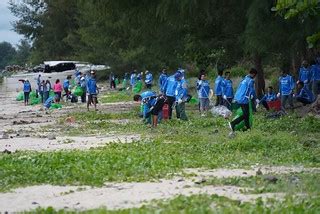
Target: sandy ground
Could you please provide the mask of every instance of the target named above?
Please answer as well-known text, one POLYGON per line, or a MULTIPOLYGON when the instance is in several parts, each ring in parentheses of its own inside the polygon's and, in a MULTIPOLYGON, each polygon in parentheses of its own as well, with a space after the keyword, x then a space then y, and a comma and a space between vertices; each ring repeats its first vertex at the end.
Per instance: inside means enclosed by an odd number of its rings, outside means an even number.
POLYGON ((63 137, 57 137, 51 140, 47 138, 32 138, 34 137, 27 138, 23 137, 23 138, 11 138, 3 140, 0 140, 0 151, 6 150, 9 151, 14 152, 18 150, 21 151, 44 151, 67 150, 83 150, 98 147, 104 146, 110 143, 130 143, 138 140, 141 138, 137 135, 112 135, 103 137, 103 136, 99 137, 91 136, 63 137))
POLYGON ((195 175, 199 177, 213 177, 220 178, 241 177, 248 177, 255 176, 258 174, 262 175, 267 174, 280 174, 301 173, 320 173, 320 168, 306 168, 302 166, 286 167, 288 166, 252 166, 251 169, 214 169, 210 170, 204 169, 185 169, 184 172, 191 175, 195 175))
POLYGON ((11 192, 0 194, 0 211, 16 212, 36 209, 38 207, 46 208, 50 206, 56 209, 84 210, 93 209, 104 207, 111 210, 138 207, 149 203, 153 200, 171 199, 176 196, 181 195, 188 196, 198 194, 218 195, 242 202, 253 202, 260 197, 263 201, 269 198, 280 200, 284 198, 286 194, 282 193, 245 194, 245 192, 252 189, 233 186, 220 186, 206 185, 206 183, 201 183, 202 179, 232 177, 255 176, 257 170, 270 174, 283 174, 297 172, 305 172, 320 173, 320 168, 286 167, 282 166, 278 167, 262 166, 251 170, 243 169, 218 169, 214 170, 194 169, 189 169, 183 170, 187 173, 191 172, 196 175, 186 178, 182 177, 176 177, 172 179, 165 179, 154 182, 126 183, 107 183, 102 187, 74 186, 60 186, 42 185, 16 189, 11 192))
MULTIPOLYGON (((79 112, 86 111, 86 106, 83 104, 70 104, 64 105, 62 109, 45 112, 40 105, 34 106, 24 106, 22 102, 15 101, 16 92, 8 92, 0 91, 0 101, 2 104, 0 107, 0 152, 7 150, 13 152, 17 150, 49 151, 65 149, 89 149, 95 147, 104 146, 109 143, 114 142, 119 143, 129 143, 139 139, 140 135, 116 135, 112 133, 106 133, 102 136, 84 136, 72 137, 64 136, 51 130, 53 132, 45 132, 40 128, 50 125, 55 125, 57 120, 71 112, 77 111, 79 112), (52 140, 50 136, 55 136, 52 140)), ((98 106, 99 110, 103 112, 125 112, 131 109, 134 104, 135 103, 132 102, 128 103, 122 103, 115 107, 115 104, 102 104, 98 106)), ((126 123, 126 120, 113 120, 109 122, 120 123, 126 123)), ((77 123, 70 123, 67 127, 77 126, 77 123)), ((56 127, 61 129, 64 127, 56 127)))

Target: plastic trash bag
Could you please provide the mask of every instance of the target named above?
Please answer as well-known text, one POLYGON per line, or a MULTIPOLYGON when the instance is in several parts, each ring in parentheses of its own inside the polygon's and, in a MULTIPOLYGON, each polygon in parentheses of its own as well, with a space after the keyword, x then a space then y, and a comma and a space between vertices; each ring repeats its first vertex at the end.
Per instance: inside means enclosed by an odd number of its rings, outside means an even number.
POLYGON ((232 114, 232 113, 227 107, 220 105, 221 106, 216 106, 211 109, 211 114, 212 112, 213 116, 221 116, 225 118, 229 118, 232 114))
POLYGON ((62 107, 63 106, 59 103, 52 103, 50 107, 50 109, 61 109, 62 107))
POLYGON ((24 99, 24 92, 20 91, 22 92, 19 92, 16 98, 16 101, 23 101, 24 99))
POLYGON ((133 89, 133 92, 136 93, 136 94, 141 92, 142 88, 142 82, 140 81, 138 81, 135 85, 133 89))
MULTIPOLYGON (((252 127, 253 121, 253 115, 252 104, 253 103, 249 102, 249 121, 250 127, 252 127)), ((235 126, 235 131, 239 131, 244 129, 245 128, 245 124, 244 121, 241 121, 240 123, 235 126)), ((235 118, 232 120, 234 120, 239 117, 243 115, 243 113, 241 107, 237 109, 235 118)))
POLYGON ((84 92, 82 88, 79 86, 78 86, 74 89, 73 94, 77 96, 82 96, 84 92))

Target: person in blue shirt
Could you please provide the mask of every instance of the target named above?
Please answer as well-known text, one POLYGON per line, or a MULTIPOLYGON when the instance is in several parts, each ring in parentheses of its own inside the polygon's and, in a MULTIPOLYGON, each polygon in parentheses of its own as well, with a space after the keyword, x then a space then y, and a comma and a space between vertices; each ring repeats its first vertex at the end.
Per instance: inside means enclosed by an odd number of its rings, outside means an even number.
POLYGON ((172 117, 172 108, 176 100, 176 98, 175 96, 178 83, 182 78, 183 77, 181 72, 177 72, 173 75, 168 77, 164 85, 163 90, 164 94, 167 98, 167 100, 169 108, 169 119, 173 118, 172 117))
POLYGON ((315 101, 315 97, 312 92, 313 91, 309 90, 308 86, 304 84, 305 83, 300 81, 297 85, 297 89, 298 93, 295 95, 295 99, 299 102, 303 103, 305 105, 313 103, 315 101))
POLYGON ((31 90, 32 92, 31 85, 28 79, 25 79, 23 83, 24 100, 24 104, 25 106, 29 104, 29 97, 31 90))
POLYGON ((320 57, 317 57, 315 61, 311 67, 311 75, 312 89, 314 96, 317 97, 320 93, 320 57))
POLYGON ((277 100, 277 97, 273 90, 273 88, 274 87, 270 86, 268 88, 267 94, 265 94, 262 98, 262 99, 257 102, 257 106, 261 105, 259 104, 261 103, 266 109, 266 110, 270 111, 269 110, 268 102, 277 100))
POLYGON ((234 97, 235 101, 239 104, 241 108, 243 113, 242 116, 238 117, 229 123, 229 126, 233 134, 235 126, 241 122, 244 121, 245 125, 247 129, 250 129, 249 116, 250 113, 249 108, 249 103, 251 99, 254 95, 255 93, 254 84, 254 80, 257 74, 257 70, 253 68, 251 68, 248 75, 241 81, 238 87, 234 97))
POLYGON ((206 75, 205 73, 201 73, 198 81, 197 82, 197 88, 198 96, 200 104, 200 110, 201 116, 205 116, 206 112, 209 110, 209 106, 210 100, 209 101, 210 91, 210 84, 208 80, 206 80, 206 75))
POLYGON ((46 109, 50 109, 50 108, 53 102, 54 103, 58 103, 58 98, 55 96, 51 96, 53 97, 50 97, 45 101, 43 105, 46 109))
POLYGON ((226 106, 230 111, 231 109, 231 104, 233 100, 234 95, 233 88, 233 83, 231 79, 230 78, 230 73, 228 70, 225 74, 224 84, 223 91, 223 96, 224 106, 226 106))
POLYGON ((161 93, 164 93, 164 86, 166 81, 168 77, 166 69, 165 68, 161 71, 161 75, 159 76, 159 80, 158 85, 159 83, 159 89, 161 93))
POLYGON ((87 85, 86 85, 88 97, 87 98, 87 108, 89 112, 89 106, 92 102, 93 104, 96 112, 97 110, 96 105, 98 101, 97 99, 98 89, 96 79, 96 75, 95 71, 91 71, 90 74, 91 74, 90 78, 87 81, 87 85))
POLYGON ((151 89, 152 88, 153 80, 153 76, 151 72, 147 70, 145 73, 146 74, 145 83, 147 89, 151 89))
POLYGON ((130 78, 130 85, 132 89, 136 83, 137 77, 136 70, 135 70, 131 73, 130 78))
POLYGON ((293 109, 293 98, 292 96, 294 92, 295 84, 293 77, 290 75, 288 73, 287 69, 282 69, 282 74, 279 79, 279 90, 278 97, 281 97, 281 107, 284 112, 286 108, 286 103, 289 102, 290 108, 293 109))
POLYGON ((69 74, 66 79, 65 79, 63 83, 63 88, 65 93, 66 94, 62 96, 66 96, 66 101, 68 101, 69 95, 71 93, 70 90, 71 85, 70 82, 71 77, 69 74))
POLYGON ((152 115, 152 127, 157 127, 158 121, 158 116, 162 110, 163 107, 166 101, 166 97, 163 95, 159 95, 157 96, 155 92, 151 91, 146 91, 139 95, 138 94, 134 96, 134 101, 139 102, 140 102, 144 105, 144 109, 143 116, 145 119, 150 118, 152 115))
POLYGON ((182 120, 187 121, 188 119, 188 118, 185 111, 185 104, 188 100, 188 95, 187 82, 183 77, 177 82, 177 86, 175 94, 176 102, 176 114, 177 118, 182 120))
POLYGON ((222 77, 223 73, 223 69, 219 68, 218 71, 218 76, 215 81, 215 88, 216 102, 215 106, 222 105, 223 105, 223 94, 224 82, 224 78, 222 77))
POLYGON ((307 84, 309 88, 311 86, 309 85, 311 80, 311 73, 308 62, 305 59, 302 63, 302 65, 299 71, 299 77, 298 81, 300 81, 304 83, 306 86, 307 84))

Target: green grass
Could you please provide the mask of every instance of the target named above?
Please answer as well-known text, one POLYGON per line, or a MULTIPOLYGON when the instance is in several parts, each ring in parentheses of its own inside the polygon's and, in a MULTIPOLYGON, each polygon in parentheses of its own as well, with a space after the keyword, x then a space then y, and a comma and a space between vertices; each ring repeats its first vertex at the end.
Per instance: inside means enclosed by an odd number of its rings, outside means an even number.
POLYGON ((211 185, 218 186, 229 185, 250 188, 254 189, 246 192, 247 193, 255 193, 253 194, 259 193, 280 192, 290 194, 295 194, 297 193, 313 195, 319 195, 320 191, 320 183, 317 182, 320 178, 319 172, 315 173, 301 173, 279 174, 274 176, 278 179, 275 183, 266 180, 265 177, 269 175, 254 176, 248 177, 236 177, 220 179, 216 178, 212 178, 207 181, 204 185, 211 185))
POLYGON ((124 91, 120 92, 114 91, 116 92, 109 92, 108 94, 104 95, 98 100, 102 102, 103 103, 113 103, 118 102, 133 101, 133 95, 131 91, 124 91))
MULTIPOLYGON (((63 185, 64 184, 101 186, 105 181, 142 181, 162 178, 186 168, 204 167, 208 168, 227 167, 248 167, 255 163, 270 165, 291 165, 320 166, 320 155, 319 138, 312 138, 312 143, 306 144, 309 138, 292 134, 284 131, 268 132, 257 129, 243 133, 239 133, 237 137, 233 139, 226 137, 228 131, 224 125, 225 121, 218 119, 197 119, 192 122, 186 122, 172 121, 161 126, 156 130, 147 128, 138 121, 132 124, 124 125, 105 126, 90 124, 91 130, 98 129, 104 133, 104 129, 108 131, 124 129, 123 133, 132 129, 137 133, 141 132, 146 136, 143 140, 130 144, 119 144, 115 143, 108 146, 87 151, 64 151, 40 153, 36 152, 20 152, 9 155, 0 155, 0 164, 2 169, 0 175, 0 190, 7 190, 14 187, 47 183, 63 185), (215 128, 219 133, 214 132, 215 128)), ((90 120, 97 120, 98 115, 90 117, 82 117, 90 120)), ((310 123, 309 119, 302 123, 310 123)))
MULTIPOLYGON (((244 203, 215 195, 210 196, 206 195, 196 195, 188 197, 184 196, 179 196, 171 200, 159 201, 155 201, 150 205, 145 205, 139 208, 126 209, 110 211, 103 208, 81 212, 79 213, 100 214, 145 214, 154 213, 173 214, 177 213, 196 214, 219 213, 272 213, 276 214, 303 213, 319 213, 320 205, 320 197, 308 198, 300 198, 288 197, 283 201, 269 200, 264 203, 261 199, 257 199, 256 203, 244 203)), ((63 211, 65 210, 57 211, 51 208, 39 209, 31 212, 34 213, 49 213, 53 214, 58 213, 78 213, 80 212, 63 211)))

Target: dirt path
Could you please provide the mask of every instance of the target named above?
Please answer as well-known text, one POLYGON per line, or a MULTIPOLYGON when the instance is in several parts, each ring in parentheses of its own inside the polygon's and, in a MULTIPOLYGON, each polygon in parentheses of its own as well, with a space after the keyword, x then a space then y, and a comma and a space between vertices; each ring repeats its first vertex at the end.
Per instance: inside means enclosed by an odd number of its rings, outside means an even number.
POLYGON ((153 200, 170 199, 179 195, 191 196, 189 195, 202 194, 215 195, 227 197, 233 200, 237 200, 243 202, 253 202, 258 198, 264 200, 271 198, 280 200, 285 197, 285 193, 246 194, 245 192, 253 189, 234 186, 221 186, 207 185, 203 183, 199 186, 199 180, 213 178, 252 176, 255 176, 256 170, 260 170, 264 173, 269 173, 282 174, 296 172, 301 172, 320 173, 320 168, 286 167, 278 167, 262 166, 251 170, 243 169, 218 169, 214 170, 194 169, 185 169, 186 173, 196 173, 197 175, 186 178, 182 177, 176 177, 172 179, 165 179, 154 182, 126 183, 107 183, 102 187, 76 186, 60 186, 42 185, 16 189, 11 192, 5 193, 0 193, 0 212, 17 212, 36 209, 38 207, 46 208, 50 206, 56 209, 82 210, 95 209, 102 207, 113 210, 137 207, 149 203, 153 200))

